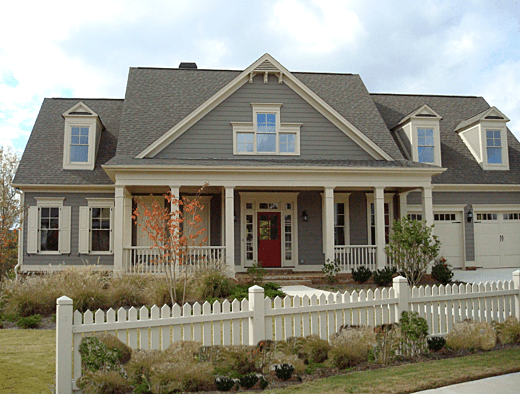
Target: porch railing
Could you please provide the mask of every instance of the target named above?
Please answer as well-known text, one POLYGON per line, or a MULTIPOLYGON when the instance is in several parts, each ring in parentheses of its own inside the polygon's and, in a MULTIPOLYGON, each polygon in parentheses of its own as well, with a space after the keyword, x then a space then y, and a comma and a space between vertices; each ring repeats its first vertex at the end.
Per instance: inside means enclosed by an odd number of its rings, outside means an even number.
MULTIPOLYGON (((144 274, 146 273, 157 274, 161 274, 165 272, 165 266, 157 263, 159 255, 159 249, 147 246, 134 246, 124 248, 124 255, 123 268, 126 273, 144 274)), ((185 263, 181 265, 176 265, 175 270, 181 272, 188 271, 189 273, 214 268, 219 268, 225 265, 225 246, 204 246, 196 247, 189 247, 188 255, 185 263)))
POLYGON ((349 273, 354 269, 356 269, 361 266, 364 266, 373 271, 377 268, 376 251, 376 246, 371 245, 367 246, 363 245, 343 245, 343 246, 334 246, 335 259, 339 261, 341 272, 345 273, 349 273))

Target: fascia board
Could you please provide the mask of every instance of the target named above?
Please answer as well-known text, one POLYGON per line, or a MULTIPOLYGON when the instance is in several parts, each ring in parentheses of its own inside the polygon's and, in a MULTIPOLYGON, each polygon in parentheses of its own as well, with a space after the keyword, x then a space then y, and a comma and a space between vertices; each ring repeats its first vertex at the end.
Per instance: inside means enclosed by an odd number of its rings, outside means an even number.
POLYGON ((148 157, 152 158, 181 135, 189 128, 247 82, 249 81, 249 74, 253 72, 260 64, 267 60, 280 70, 280 72, 286 76, 284 82, 305 100, 348 136, 354 140, 359 146, 367 151, 371 156, 377 160, 383 159, 389 161, 395 160, 372 141, 351 123, 337 112, 328 104, 294 76, 283 66, 270 55, 265 54, 219 91, 156 141, 136 156, 136 158, 140 159, 148 157))
POLYGON ((57 191, 70 192, 89 193, 110 192, 114 191, 116 185, 70 185, 48 184, 14 184, 12 186, 25 192, 53 192, 57 191))
POLYGON ((81 101, 79 102, 71 108, 62 114, 63 117, 72 117, 76 116, 80 117, 90 116, 94 116, 98 117, 98 114, 96 113, 85 104, 81 101), (72 112, 75 112, 79 107, 83 107, 91 113, 91 115, 68 115, 72 112))
POLYGON ((520 184, 496 184, 498 185, 490 184, 433 184, 433 191, 436 192, 520 192, 520 184))
POLYGON ((425 104, 413 111, 398 122, 398 124, 391 129, 394 130, 405 125, 405 124, 409 122, 413 119, 439 121, 443 118, 439 114, 426 104, 425 104), (416 116, 419 114, 425 110, 425 109, 430 112, 435 116, 431 117, 424 117, 416 116))

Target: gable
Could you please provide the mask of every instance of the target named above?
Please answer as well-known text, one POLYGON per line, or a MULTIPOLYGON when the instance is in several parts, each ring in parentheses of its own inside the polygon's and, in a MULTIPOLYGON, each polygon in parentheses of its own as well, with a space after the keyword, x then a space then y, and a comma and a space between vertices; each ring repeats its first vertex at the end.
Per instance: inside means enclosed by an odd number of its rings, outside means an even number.
MULTIPOLYGON (((233 155, 233 130, 231 122, 253 122, 251 103, 282 103, 280 119, 282 123, 301 123, 300 136, 300 155, 290 159, 374 160, 373 157, 282 81, 275 75, 268 75, 268 83, 264 83, 265 74, 252 77, 252 83, 246 83, 197 122, 155 156, 162 159, 185 158, 222 158, 249 159, 253 156, 238 156, 233 155)), ((265 156, 254 156, 258 158, 265 158, 265 156)))

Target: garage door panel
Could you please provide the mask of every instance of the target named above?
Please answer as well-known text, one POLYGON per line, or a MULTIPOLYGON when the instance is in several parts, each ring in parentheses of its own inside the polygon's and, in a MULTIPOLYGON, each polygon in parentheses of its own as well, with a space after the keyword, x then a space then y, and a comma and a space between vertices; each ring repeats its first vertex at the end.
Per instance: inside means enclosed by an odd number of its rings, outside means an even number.
POLYGON ((501 245, 503 252, 503 258, 501 264, 502 267, 520 267, 520 220, 504 220, 501 224, 501 233, 502 237, 501 241, 501 245))
POLYGON ((442 256, 455 268, 461 268, 463 265, 463 236, 461 218, 461 213, 446 213, 434 212, 435 225, 434 232, 438 237, 441 242, 440 256, 442 256))

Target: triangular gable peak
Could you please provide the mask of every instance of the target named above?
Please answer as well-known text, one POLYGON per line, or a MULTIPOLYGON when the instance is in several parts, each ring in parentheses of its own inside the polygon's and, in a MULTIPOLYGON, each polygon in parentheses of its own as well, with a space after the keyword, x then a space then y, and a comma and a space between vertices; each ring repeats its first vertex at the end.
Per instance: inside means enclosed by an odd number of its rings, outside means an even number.
POLYGON ((479 122, 483 121, 490 122, 488 121, 495 122, 502 122, 506 123, 511 120, 505 115, 497 108, 494 106, 482 112, 459 123, 455 129, 457 132, 462 130, 479 122))
POLYGON ((440 120, 443 118, 439 114, 426 104, 425 104, 415 110, 406 116, 401 120, 400 120, 395 128, 400 126, 409 121, 416 119, 425 119, 440 120))
POLYGON ((376 160, 382 160, 393 161, 392 157, 383 150, 340 114, 293 75, 269 54, 265 54, 219 91, 161 137, 139 154, 135 158, 153 158, 208 113, 246 83, 251 82, 255 75, 264 74, 264 82, 268 81, 268 74, 274 74, 278 77, 278 81, 287 85, 349 137, 376 160))
POLYGON ((73 116, 93 116, 98 117, 97 113, 96 113, 85 104, 83 102, 79 102, 61 115, 64 117, 73 116))

